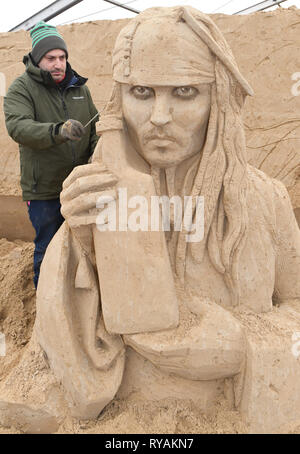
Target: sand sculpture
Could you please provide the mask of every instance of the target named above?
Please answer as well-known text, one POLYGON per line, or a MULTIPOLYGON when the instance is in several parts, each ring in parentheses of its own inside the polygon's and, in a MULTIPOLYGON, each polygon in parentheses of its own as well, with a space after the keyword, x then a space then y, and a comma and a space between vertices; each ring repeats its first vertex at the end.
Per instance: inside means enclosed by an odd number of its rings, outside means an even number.
MULTIPOLYGON (((146 9, 120 32, 113 54, 113 89, 111 98, 98 124, 99 142, 91 164, 76 168, 65 182, 61 197, 63 214, 66 221, 49 246, 42 267, 37 296, 37 311, 35 334, 57 379, 62 382, 72 414, 80 418, 95 418, 115 396, 122 382, 129 350, 131 364, 140 365, 145 359, 166 383, 170 380, 175 394, 188 395, 189 387, 211 399, 217 386, 226 386, 228 399, 249 418, 274 420, 274 408, 280 424, 300 416, 299 362, 277 346, 269 345, 266 332, 264 348, 257 356, 262 363, 255 362, 255 341, 241 322, 239 312, 245 309, 258 313, 272 313, 275 301, 279 308, 279 320, 295 316, 300 299, 300 232, 284 185, 247 164, 241 111, 246 96, 254 93, 238 69, 230 49, 218 28, 208 16, 190 7, 146 9), (170 231, 133 231, 125 227, 110 231, 99 225, 99 211, 95 207, 101 195, 120 211, 119 200, 125 187, 127 198, 141 196, 148 202, 153 196, 184 197, 204 196, 204 235, 201 241, 187 242, 187 228, 174 229, 179 217, 171 214, 170 231), (269 387, 269 376, 282 376, 281 366, 274 359, 276 354, 285 358, 285 381, 282 389, 277 389, 276 403, 269 403, 263 387, 269 387), (271 348, 272 370, 265 373, 263 357, 271 348), (296 410, 291 417, 285 412, 292 399, 296 410), (264 409, 259 418, 258 408, 264 409)), ((140 372, 134 369, 129 372, 132 377, 140 372)), ((195 217, 197 206, 191 208, 195 217)), ((129 215, 135 207, 128 207, 129 215)))

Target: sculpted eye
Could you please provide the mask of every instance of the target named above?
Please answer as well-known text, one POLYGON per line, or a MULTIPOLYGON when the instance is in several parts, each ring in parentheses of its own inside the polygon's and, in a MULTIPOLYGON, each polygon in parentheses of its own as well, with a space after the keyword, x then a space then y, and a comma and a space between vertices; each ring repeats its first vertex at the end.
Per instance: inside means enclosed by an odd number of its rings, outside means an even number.
POLYGON ((154 92, 152 88, 148 87, 140 86, 135 86, 130 90, 133 95, 134 96, 138 99, 145 100, 150 98, 154 96, 154 92))
POLYGON ((195 97, 199 92, 197 88, 190 86, 184 86, 182 87, 178 87, 173 90, 173 95, 182 98, 187 99, 191 99, 195 97))

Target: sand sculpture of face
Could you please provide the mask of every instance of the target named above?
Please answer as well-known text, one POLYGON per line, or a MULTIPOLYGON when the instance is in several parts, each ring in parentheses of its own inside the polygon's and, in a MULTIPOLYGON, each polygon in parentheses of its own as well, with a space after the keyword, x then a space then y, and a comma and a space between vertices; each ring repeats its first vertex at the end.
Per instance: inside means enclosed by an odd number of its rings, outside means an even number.
POLYGON ((163 168, 176 165, 199 152, 203 146, 205 138, 210 110, 210 84, 200 84, 192 86, 156 86, 148 87, 136 85, 136 86, 124 84, 122 88, 122 101, 123 113, 130 137, 136 149, 151 165, 163 168))
MULTIPOLYGON (((125 33, 121 33, 116 43, 113 61, 114 79, 122 84, 122 111, 130 137, 136 149, 151 166, 165 168, 177 164, 201 151, 205 141, 211 105, 211 84, 215 82, 215 57, 202 39, 178 17, 176 21, 165 20, 170 11, 166 8, 160 8, 160 13, 155 19, 149 15, 149 21, 137 22, 131 31, 125 28, 125 33)), ((175 8, 172 15, 176 14, 175 8)))
POLYGON ((157 22, 157 28, 150 23, 146 23, 137 31, 132 43, 131 64, 134 73, 130 80, 135 84, 122 84, 122 111, 128 130, 129 136, 136 149, 152 167, 165 168, 179 164, 184 160, 195 155, 202 149, 205 139, 210 110, 211 98, 211 89, 210 84, 214 79, 214 60, 205 43, 199 43, 197 38, 191 30, 187 30, 186 26, 174 23, 170 23, 166 34, 164 19, 157 22), (198 77, 187 77, 190 56, 193 52, 196 56, 198 77), (177 36, 176 42, 172 44, 174 36, 177 36), (155 53, 155 48, 160 51, 155 53))

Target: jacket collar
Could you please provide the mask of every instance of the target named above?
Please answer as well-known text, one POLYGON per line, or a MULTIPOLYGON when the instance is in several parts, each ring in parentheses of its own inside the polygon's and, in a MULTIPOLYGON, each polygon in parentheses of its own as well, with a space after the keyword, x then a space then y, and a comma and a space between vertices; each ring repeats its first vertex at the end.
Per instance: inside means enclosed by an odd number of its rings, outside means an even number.
MULTIPOLYGON (((37 82, 49 87, 57 87, 57 85, 54 81, 50 73, 39 68, 34 62, 30 53, 23 57, 23 63, 25 64, 27 73, 31 78, 37 82)), ((71 78, 71 84, 76 86, 81 86, 86 83, 88 79, 81 76, 72 69, 68 61, 67 64, 67 70, 72 71, 77 80, 74 85, 71 78)))

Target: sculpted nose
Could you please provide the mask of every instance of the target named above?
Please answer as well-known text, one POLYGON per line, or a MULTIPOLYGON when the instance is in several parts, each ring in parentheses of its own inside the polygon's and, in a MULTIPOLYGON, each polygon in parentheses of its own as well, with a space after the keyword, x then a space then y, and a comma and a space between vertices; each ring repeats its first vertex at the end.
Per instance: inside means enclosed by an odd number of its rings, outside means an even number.
POLYGON ((162 126, 170 122, 172 118, 171 113, 171 109, 168 102, 164 99, 156 99, 153 108, 150 120, 153 125, 158 126, 162 126))

